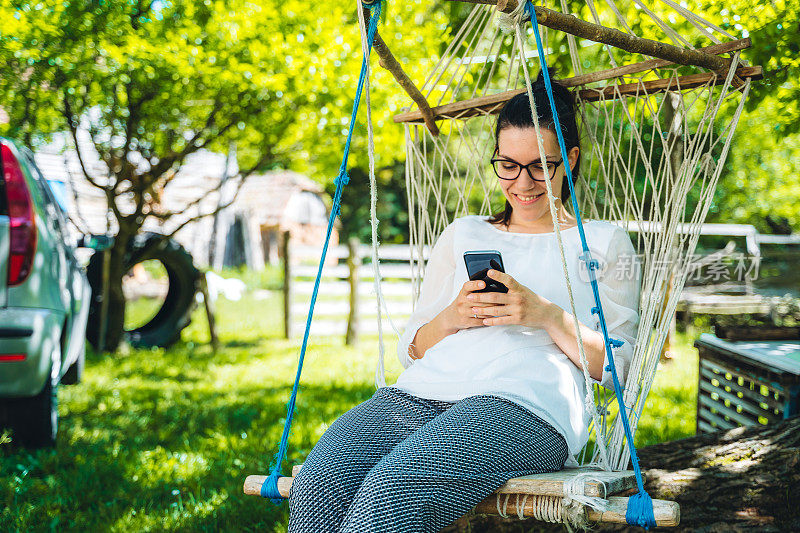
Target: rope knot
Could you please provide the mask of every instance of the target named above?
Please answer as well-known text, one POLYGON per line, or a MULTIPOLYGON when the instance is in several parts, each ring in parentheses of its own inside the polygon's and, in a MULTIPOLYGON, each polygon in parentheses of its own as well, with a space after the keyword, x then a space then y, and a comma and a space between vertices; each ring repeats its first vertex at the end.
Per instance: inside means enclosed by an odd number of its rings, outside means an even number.
POLYGON ((501 32, 505 34, 513 33, 517 27, 521 26, 525 21, 529 19, 529 14, 526 19, 527 7, 528 1, 520 1, 514 10, 510 13, 499 12, 497 16, 497 25, 501 32))
POLYGON ((278 492, 277 481, 280 476, 278 471, 276 468, 263 483, 261 489, 261 497, 268 498, 276 505, 282 503, 285 498, 278 492))
POLYGON ((611 338, 609 336, 609 345, 613 348, 617 348, 622 347, 625 341, 617 339, 611 338))
POLYGON ((334 183, 337 187, 347 185, 350 179, 348 174, 346 170, 342 169, 337 176, 334 181, 334 183))
POLYGON ((641 490, 629 498, 626 514, 626 522, 630 525, 637 525, 648 530, 652 527, 656 527, 656 523, 654 515, 652 499, 647 492, 641 490))

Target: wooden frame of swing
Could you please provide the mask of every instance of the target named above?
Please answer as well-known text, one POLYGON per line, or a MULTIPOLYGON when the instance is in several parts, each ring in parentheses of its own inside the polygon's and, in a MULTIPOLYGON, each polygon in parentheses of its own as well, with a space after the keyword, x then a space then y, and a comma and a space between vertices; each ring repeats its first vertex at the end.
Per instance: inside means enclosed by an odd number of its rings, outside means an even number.
MULTIPOLYGON (((541 25, 573 35, 634 53, 650 55, 653 59, 558 81, 569 88, 676 64, 687 65, 709 68, 712 72, 627 84, 618 84, 600 89, 584 89, 579 91, 581 100, 590 101, 620 97, 625 95, 652 94, 660 92, 693 88, 707 84, 712 79, 714 84, 722 84, 731 60, 717 55, 743 50, 752 46, 749 38, 735 40, 694 50, 687 50, 670 44, 626 34, 615 29, 592 23, 549 9, 536 6, 537 17, 541 25)), ((432 108, 425 97, 405 72, 387 45, 376 33, 375 49, 380 59, 380 65, 390 72, 398 83, 417 105, 418 110, 396 115, 393 120, 398 123, 414 123, 423 122, 435 137, 440 133, 435 123, 436 119, 466 118, 480 114, 497 112, 503 103, 524 90, 511 91, 452 103, 432 108)), ((739 67, 734 78, 734 86, 741 87, 743 78, 762 79, 763 73, 762 66, 739 67)), ((518 6, 517 0, 450 0, 477 4, 496 5, 499 11, 509 13, 518 6)))
MULTIPOLYGON (((580 37, 614 46, 632 52, 650 55, 655 58, 628 65, 559 80, 565 86, 574 87, 679 64, 713 69, 709 72, 630 83, 614 83, 601 88, 586 88, 578 90, 578 98, 583 101, 595 101, 694 88, 710 84, 715 85, 723 84, 732 60, 716 56, 750 48, 752 42, 747 38, 713 45, 697 50, 684 50, 672 45, 633 36, 537 6, 537 15, 540 24, 580 37)), ((526 517, 538 517, 542 499, 552 499, 552 503, 559 503, 565 495, 564 487, 568 481, 577 475, 588 471, 599 477, 611 476, 601 483, 587 481, 584 486, 584 495, 606 498, 610 509, 602 513, 585 505, 586 519, 591 522, 627 523, 626 516, 628 498, 611 495, 635 489, 634 471, 606 472, 581 467, 567 469, 557 472, 511 479, 493 494, 474 507, 473 512, 488 514, 500 514, 500 505, 511 503, 517 514, 526 517), (517 495, 516 502, 509 498, 517 495)), ((409 79, 383 42, 381 65, 392 73, 418 106, 419 110, 396 115, 393 121, 397 123, 424 123, 435 137, 440 131, 430 126, 435 120, 468 118, 473 116, 497 113, 506 102, 527 89, 520 89, 431 107, 421 92, 409 79), (393 61, 389 64, 383 59, 387 53, 393 61)), ((680 507, 675 501, 653 500, 653 507, 657 525, 661 527, 674 527, 680 523, 680 507)), ((733 77, 733 85, 738 88, 743 85, 743 78, 762 79, 763 73, 761 66, 749 67, 739 67, 733 77)), ((460 0, 472 3, 495 4, 500 11, 510 12, 517 6, 517 0, 460 0)), ((294 477, 302 465, 298 465, 293 470, 294 477)))
MULTIPOLYGON (((694 88, 711 83, 716 85, 725 82, 724 77, 714 72, 708 72, 632 83, 618 83, 601 88, 587 88, 578 90, 578 98, 583 101, 592 101, 607 100, 627 96, 634 96, 694 88)), ((433 120, 452 119, 465 119, 473 116, 498 113, 505 103, 518 94, 524 93, 526 89, 522 88, 455 102, 430 108, 433 120)), ((645 61, 574 77, 559 79, 558 82, 568 88, 581 86, 589 83, 607 80, 652 69, 669 66, 675 64, 658 58, 645 61)), ((751 42, 748 38, 703 48, 709 52, 721 54, 742 50, 751 46, 751 42)), ((738 67, 737 74, 738 78, 763 79, 763 70, 761 66, 738 67)), ((395 115, 393 118, 395 123, 419 123, 424 121, 420 110, 395 115)))

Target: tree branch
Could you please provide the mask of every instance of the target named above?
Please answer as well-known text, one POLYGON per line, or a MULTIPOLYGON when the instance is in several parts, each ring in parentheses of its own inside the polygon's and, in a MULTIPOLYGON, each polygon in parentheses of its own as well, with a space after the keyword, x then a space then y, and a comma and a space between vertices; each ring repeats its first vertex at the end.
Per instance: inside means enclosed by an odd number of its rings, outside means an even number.
MULTIPOLYGON (((203 146, 194 146, 200 138, 215 123, 217 113, 222 109, 222 102, 218 96, 215 100, 213 107, 206 120, 203 128, 199 129, 182 150, 176 153, 173 153, 160 159, 158 163, 152 168, 150 173, 157 179, 177 162, 182 162, 185 157, 201 148, 203 146)), ((208 144, 208 140, 203 145, 208 144)))
MULTIPOLYGON (((171 232, 166 235, 167 238, 172 237, 179 231, 186 226, 191 223, 216 214, 230 206, 234 203, 245 182, 248 177, 265 163, 271 156, 270 150, 266 150, 262 157, 252 166, 244 172, 240 172, 237 176, 231 179, 239 178, 240 180, 235 191, 230 201, 219 205, 213 210, 207 213, 202 213, 187 219, 182 222, 175 228, 171 232)), ((202 198, 202 197, 192 202, 195 206, 202 198)), ((207 191, 210 193, 214 189, 207 191)))
POLYGON ((82 155, 77 136, 77 127, 74 122, 75 118, 65 92, 63 99, 64 109, 64 115, 70 131, 79 163, 85 178, 93 186, 105 192, 108 188, 107 185, 102 185, 93 178, 89 173, 87 169, 82 155))
MULTIPOLYGON (((77 126, 75 122, 76 116, 72 109, 66 94, 63 95, 64 113, 70 130, 79 162, 84 175, 89 183, 99 189, 104 191, 109 209, 113 212, 114 216, 121 226, 125 220, 124 216, 118 208, 114 191, 115 187, 110 184, 110 178, 110 174, 107 178, 109 181, 106 185, 101 185, 89 174, 85 164, 78 140, 77 133, 77 126)), ((99 153, 102 153, 98 149, 90 130, 89 134, 92 141, 99 153)))
MULTIPOLYGON (((716 71, 727 70, 731 63, 730 59, 719 57, 696 50, 685 49, 669 44, 634 36, 615 29, 592 23, 577 18, 577 17, 539 6, 534 6, 538 23, 543 26, 596 42, 610 45, 628 52, 646 55, 684 65, 694 65, 716 71)), ((499 10, 506 13, 512 12, 518 6, 518 0, 463 0, 470 3, 497 5, 499 10)))

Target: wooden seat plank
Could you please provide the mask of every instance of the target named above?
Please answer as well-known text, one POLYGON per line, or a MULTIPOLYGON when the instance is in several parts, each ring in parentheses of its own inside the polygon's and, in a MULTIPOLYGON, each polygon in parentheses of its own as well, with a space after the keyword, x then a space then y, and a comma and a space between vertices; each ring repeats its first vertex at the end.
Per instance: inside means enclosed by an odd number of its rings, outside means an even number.
MULTIPOLYGON (((630 489, 636 486, 634 471, 608 472, 588 467, 577 467, 575 468, 566 468, 556 472, 536 474, 511 479, 494 492, 502 494, 533 494, 545 496, 565 496, 563 485, 578 475, 582 473, 591 473, 597 481, 587 479, 584 483, 584 496, 607 497, 630 489)), ((293 467, 291 476, 296 477, 302 468, 302 463, 293 467)))
MULTIPOLYGON (((607 498, 609 505, 609 509, 601 513, 590 508, 586 509, 588 519, 594 522, 617 523, 626 524, 625 517, 629 498, 612 496, 607 498)), ((654 499, 653 504, 655 518, 658 526, 667 527, 673 527, 678 525, 680 520, 680 511, 679 506, 676 502, 654 499)), ((474 509, 477 513, 490 514, 498 514, 497 505, 499 497, 502 509, 506 497, 499 493, 495 493, 477 504, 474 509)), ((268 476, 262 475, 251 475, 246 478, 243 489, 244 494, 260 496, 262 486, 268 476)), ((284 498, 288 498, 294 477, 280 477, 278 481, 278 491, 284 498)), ((524 504, 521 509, 523 516, 535 516, 535 503, 531 497, 524 504)), ((508 504, 505 512, 512 515, 516 514, 517 499, 512 493, 508 493, 508 504)), ((293 470, 299 471, 301 465, 296 465, 293 470)), ((554 494, 551 498, 561 498, 554 494)))

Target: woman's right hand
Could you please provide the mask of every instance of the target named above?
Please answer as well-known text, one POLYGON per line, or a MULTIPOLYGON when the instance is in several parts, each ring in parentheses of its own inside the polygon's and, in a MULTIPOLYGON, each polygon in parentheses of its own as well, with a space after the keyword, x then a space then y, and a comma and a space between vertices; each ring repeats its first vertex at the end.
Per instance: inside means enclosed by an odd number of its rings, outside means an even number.
POLYGON ((468 281, 464 283, 461 290, 455 299, 447 308, 446 326, 453 332, 463 329, 474 328, 472 327, 483 326, 483 315, 478 314, 476 319, 473 307, 487 307, 487 305, 480 304, 466 299, 471 292, 482 289, 487 285, 482 279, 476 281, 468 281))
POLYGON ((472 307, 487 307, 495 304, 482 304, 466 299, 469 294, 486 286, 483 280, 465 282, 460 292, 451 304, 446 307, 432 320, 419 328, 409 346, 409 358, 416 360, 422 358, 429 348, 448 336, 460 330, 484 325, 483 320, 484 316, 479 314, 477 319, 472 307))

